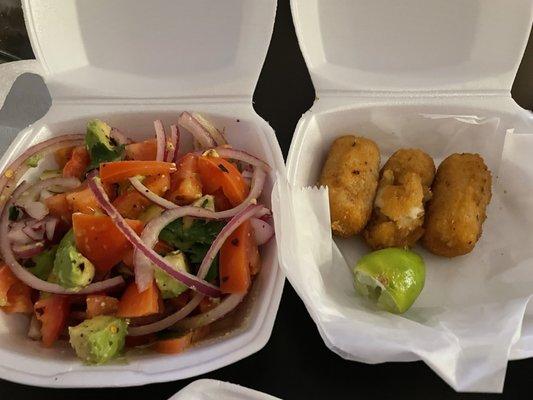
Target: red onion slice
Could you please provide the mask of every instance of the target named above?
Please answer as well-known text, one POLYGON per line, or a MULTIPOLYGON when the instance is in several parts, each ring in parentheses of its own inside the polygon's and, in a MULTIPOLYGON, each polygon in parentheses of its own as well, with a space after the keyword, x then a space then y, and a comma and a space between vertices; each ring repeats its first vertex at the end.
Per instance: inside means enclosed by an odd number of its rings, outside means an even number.
POLYGON ((238 294, 232 294, 221 301, 219 305, 204 313, 191 317, 182 320, 173 325, 173 329, 180 329, 189 330, 198 328, 212 323, 225 316, 236 308, 241 302, 246 294, 238 294))
POLYGON ((219 146, 227 144, 227 141, 222 133, 206 119, 197 113, 192 113, 192 118, 194 118, 210 136, 217 146, 219 146))
POLYGON ((29 244, 19 245, 13 245, 12 250, 16 257, 24 259, 27 259, 39 254, 45 250, 44 242, 34 242, 29 244))
POLYGON ((271 168, 266 162, 246 152, 241 150, 237 150, 229 147, 217 147, 212 150, 217 152, 221 158, 226 158, 241 161, 254 166, 255 167, 259 167, 269 171, 271 168))
POLYGON ((34 228, 29 225, 27 225, 21 229, 28 237, 35 241, 39 241, 44 239, 44 235, 45 233, 43 228, 34 228))
POLYGON ((211 297, 221 297, 220 289, 213 285, 191 274, 174 269, 171 265, 152 249, 146 246, 132 228, 127 224, 125 220, 110 202, 104 190, 98 177, 93 173, 87 179, 89 188, 90 188, 99 204, 113 220, 116 226, 132 244, 136 251, 140 251, 145 256, 155 265, 159 268, 191 289, 211 297))
POLYGON ((175 155, 177 151, 177 147, 178 137, 179 133, 176 125, 171 125, 170 130, 171 128, 171 132, 169 137, 167 137, 166 150, 167 150, 165 158, 165 161, 170 162, 174 162, 175 160, 175 155))
POLYGON ((0 250, 5 263, 8 265, 15 276, 33 289, 56 294, 87 294, 110 289, 120 285, 124 283, 123 278, 119 276, 103 281, 93 283, 80 290, 64 288, 57 284, 52 283, 39 279, 21 265, 17 261, 9 243, 8 232, 8 227, 9 223, 7 210, 18 198, 20 194, 29 189, 32 185, 22 182, 13 192, 11 199, 7 203, 0 217, 0 250))
POLYGON ((257 218, 252 218, 250 221, 252 228, 253 228, 257 245, 260 246, 268 242, 274 235, 274 228, 267 222, 257 218))
POLYGON ((11 224, 9 232, 7 234, 9 241, 14 244, 21 245, 30 243, 35 241, 25 233, 23 229, 26 227, 25 222, 20 221, 11 224))
POLYGON ((172 202, 159 196, 150 190, 141 182, 139 178, 133 177, 128 179, 133 187, 141 194, 149 200, 154 203, 166 209, 170 209, 180 207, 172 202))
POLYGON ((45 225, 45 232, 47 240, 51 241, 52 240, 54 236, 55 230, 59 221, 56 217, 50 217, 46 220, 45 225))
POLYGON ((209 133, 191 114, 187 112, 182 112, 178 119, 178 125, 184 129, 190 132, 194 138, 199 144, 203 148, 210 148, 216 146, 215 142, 209 133))
POLYGON ((28 201, 23 204, 19 204, 20 207, 24 208, 25 212, 32 218, 39 220, 43 219, 47 214, 48 216, 49 211, 45 204, 42 203, 37 201, 28 201))
POLYGON ((128 329, 128 336, 139 336, 148 334, 160 331, 169 327, 173 325, 191 313, 200 303, 204 297, 201 293, 196 293, 194 297, 183 307, 176 312, 158 321, 153 323, 135 327, 130 326, 128 329))
POLYGON ((172 161, 176 163, 178 160, 178 156, 180 145, 180 132, 177 126, 175 125, 171 125, 171 140, 174 145, 174 157, 172 161))
POLYGON ((156 136, 157 150, 156 157, 156 161, 163 161, 165 157, 165 154, 166 140, 164 128, 162 122, 159 120, 155 120, 154 123, 155 132, 156 136))

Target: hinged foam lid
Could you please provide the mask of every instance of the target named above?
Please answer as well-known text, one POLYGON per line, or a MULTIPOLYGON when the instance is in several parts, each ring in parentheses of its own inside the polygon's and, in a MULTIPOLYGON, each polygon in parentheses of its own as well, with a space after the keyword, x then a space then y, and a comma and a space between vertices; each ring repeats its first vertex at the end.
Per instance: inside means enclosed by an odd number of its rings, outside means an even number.
POLYGON ((532 0, 526 0, 348 0, 291 0, 293 16, 300 44, 317 92, 331 91, 464 90, 510 90, 513 81, 527 42, 532 20, 532 0))
POLYGON ((45 79, 53 97, 126 97, 158 98, 173 97, 252 96, 269 44, 275 16, 276 0, 153 0, 147 1, 117 0, 54 0, 38 1, 24 0, 24 9, 27 27, 35 54, 43 66, 46 74, 45 79))

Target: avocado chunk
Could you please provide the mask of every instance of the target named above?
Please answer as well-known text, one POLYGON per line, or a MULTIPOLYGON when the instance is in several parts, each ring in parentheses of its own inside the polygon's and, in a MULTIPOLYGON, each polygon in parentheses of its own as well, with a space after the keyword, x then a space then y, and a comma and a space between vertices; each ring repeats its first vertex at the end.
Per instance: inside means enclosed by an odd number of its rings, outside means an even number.
POLYGON ((117 161, 123 159, 125 150, 125 145, 119 145, 110 137, 111 128, 108 124, 98 119, 93 119, 88 122, 87 126, 87 130, 85 138, 86 145, 90 155, 91 163, 88 169, 92 169, 98 167, 100 163, 104 162, 117 161))
MULTIPOLYGON (((185 285, 172 277, 165 272, 158 268, 154 272, 156 283, 162 295, 163 299, 173 298, 178 296, 189 288, 185 285)), ((185 272, 190 272, 185 254, 178 250, 167 254, 164 258, 175 270, 185 272)))
POLYGON ((39 278, 43 280, 47 280, 53 268, 56 254, 58 246, 56 245, 45 251, 35 256, 31 259, 34 264, 35 265, 28 269, 32 274, 39 278))
POLYGON ((98 316, 91 319, 87 319, 78 325, 73 327, 69 327, 69 341, 79 358, 89 364, 103 364, 120 354, 124 347, 127 330, 127 322, 123 319, 111 316, 98 316))
POLYGON ((91 283, 94 277, 95 271, 94 265, 78 251, 75 244, 75 240, 72 228, 62 239, 58 246, 53 267, 52 274, 57 283, 66 288, 81 288, 86 286, 91 283))

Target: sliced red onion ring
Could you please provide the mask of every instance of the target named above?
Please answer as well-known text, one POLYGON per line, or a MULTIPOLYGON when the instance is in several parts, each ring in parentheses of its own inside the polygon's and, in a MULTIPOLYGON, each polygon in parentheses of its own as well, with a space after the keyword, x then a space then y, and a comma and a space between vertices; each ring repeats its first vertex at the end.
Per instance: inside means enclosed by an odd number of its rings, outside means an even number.
POLYGON ((171 125, 171 140, 174 145, 174 153, 173 162, 177 162, 178 160, 178 156, 180 145, 180 132, 177 126, 175 125, 171 125))
POLYGON ((225 316, 236 308, 241 302, 246 294, 238 294, 232 294, 221 301, 219 305, 204 313, 191 317, 182 320, 173 325, 173 329, 180 329, 189 330, 198 328, 212 323, 225 316))
POLYGON ((39 220, 44 218, 47 214, 48 216, 49 211, 46 205, 40 202, 36 201, 28 201, 23 204, 19 204, 20 207, 24 208, 25 212, 32 218, 39 220))
POLYGON ((227 158, 247 163, 256 167, 260 167, 268 171, 272 168, 264 161, 246 152, 241 150, 237 150, 229 147, 217 147, 213 149, 219 156, 223 158, 227 158))
POLYGON ((26 225, 24 221, 18 221, 10 225, 10 229, 7 235, 8 238, 11 243, 19 245, 27 244, 33 242, 33 239, 28 236, 23 230, 26 225))
POLYGON ((110 132, 110 136, 116 143, 120 145, 124 145, 132 143, 132 140, 122 133, 119 129, 112 127, 110 132))
POLYGON ((221 297, 220 289, 213 285, 191 274, 174 269, 171 265, 152 249, 146 246, 132 228, 127 224, 125 220, 110 202, 95 172, 87 178, 89 188, 90 188, 99 204, 113 220, 116 226, 132 244, 136 251, 140 251, 156 266, 191 289, 211 297, 221 297))
POLYGON ((46 220, 45 225, 45 232, 47 240, 51 241, 52 240, 54 236, 55 230, 59 221, 56 217, 50 217, 46 220))
POLYGON ((192 312, 200 303, 204 297, 201 293, 196 293, 194 297, 183 307, 176 312, 156 322, 136 327, 130 326, 128 329, 128 336, 139 336, 148 334, 160 331, 169 327, 173 325, 180 320, 184 318, 192 312))
POLYGON ((22 230, 25 234, 33 240, 36 241, 40 241, 44 239, 44 234, 45 234, 44 230, 42 226, 39 228, 35 228, 29 225, 26 225, 22 230))
POLYGON ((210 136, 217 146, 219 146, 227 144, 227 141, 222 133, 206 119, 197 113, 191 113, 192 117, 201 125, 204 130, 208 132, 209 136, 210 136))
POLYGON ((171 125, 170 130, 171 128, 171 132, 169 136, 167 136, 166 141, 166 152, 165 161, 168 162, 174 162, 175 160, 175 154, 177 150, 176 147, 179 133, 176 125, 171 125))
POLYGON ((205 276, 207 273, 216 255, 228 237, 245 221, 251 218, 259 211, 263 209, 263 205, 248 205, 246 208, 234 216, 224 227, 216 238, 212 243, 201 264, 198 271, 198 276, 205 276))
POLYGON ((21 265, 16 259, 11 248, 8 236, 8 227, 9 223, 7 209, 17 200, 21 193, 29 189, 32 185, 22 182, 13 192, 11 199, 7 203, 0 216, 0 250, 4 260, 16 277, 34 289, 46 292, 58 294, 86 294, 111 289, 124 283, 123 278, 119 276, 103 281, 93 283, 80 290, 64 288, 57 284, 52 283, 39 279, 21 265))
POLYGON ((172 202, 159 196, 150 190, 141 182, 139 178, 133 177, 128 179, 133 187, 141 194, 149 200, 154 203, 166 209, 170 209, 180 207, 172 202))
POLYGON ((162 122, 159 120, 155 120, 154 123, 155 132, 156 136, 157 150, 156 157, 156 161, 163 161, 165 157, 165 154, 166 140, 164 128, 162 122))
POLYGON ((27 259, 39 254, 45 249, 44 242, 40 241, 22 245, 13 245, 12 250, 16 257, 24 259, 27 259))
POLYGON ((215 142, 208 131, 188 112, 182 112, 178 119, 178 125, 191 133, 194 138, 199 144, 203 148, 208 148, 216 146, 215 142))
POLYGON ((250 221, 252 228, 253 228, 257 245, 260 246, 268 242, 274 235, 274 228, 267 222, 257 218, 252 218, 250 221))

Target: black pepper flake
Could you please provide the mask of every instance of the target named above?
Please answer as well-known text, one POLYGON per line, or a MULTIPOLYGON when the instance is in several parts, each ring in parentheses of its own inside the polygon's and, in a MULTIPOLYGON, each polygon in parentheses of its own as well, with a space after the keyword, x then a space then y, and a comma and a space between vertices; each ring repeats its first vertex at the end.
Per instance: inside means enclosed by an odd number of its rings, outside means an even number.
POLYGON ((229 279, 229 277, 227 276, 225 276, 221 278, 222 282, 227 282, 229 279))
POLYGON ((234 246, 238 246, 239 244, 239 239, 237 238, 235 238, 231 240, 231 244, 234 246))
POLYGON ((218 166, 220 170, 221 170, 226 173, 228 173, 229 172, 226 167, 222 164, 219 164, 218 166))
POLYGON ((240 122, 240 119, 235 120, 238 122, 240 122))
POLYGON ((353 174, 358 175, 360 174, 360 171, 358 170, 353 170, 353 172, 352 170, 353 174))

